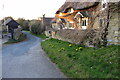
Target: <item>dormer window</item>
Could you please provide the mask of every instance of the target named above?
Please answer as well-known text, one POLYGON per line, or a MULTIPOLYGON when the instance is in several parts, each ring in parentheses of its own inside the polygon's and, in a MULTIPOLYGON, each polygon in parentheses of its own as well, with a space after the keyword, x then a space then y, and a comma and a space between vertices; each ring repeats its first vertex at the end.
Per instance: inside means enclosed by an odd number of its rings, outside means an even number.
POLYGON ((72 9, 71 7, 70 13, 73 13, 74 11, 73 7, 72 9))
POLYGON ((74 9, 72 8, 68 8, 67 7, 66 12, 71 13, 75 12, 74 11, 74 9))
POLYGON ((62 13, 60 12, 59 16, 62 16, 62 13))

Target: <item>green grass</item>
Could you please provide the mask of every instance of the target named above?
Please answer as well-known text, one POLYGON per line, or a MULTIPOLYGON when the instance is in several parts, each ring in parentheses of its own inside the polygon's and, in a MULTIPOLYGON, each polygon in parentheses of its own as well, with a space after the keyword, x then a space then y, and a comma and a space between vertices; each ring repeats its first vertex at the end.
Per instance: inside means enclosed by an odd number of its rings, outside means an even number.
POLYGON ((41 43, 42 47, 48 55, 52 61, 53 62, 57 64, 57 65, 61 70, 67 77, 76 78, 120 78, 119 74, 120 75, 118 67, 118 53, 120 53, 120 52, 117 51, 120 49, 120 46, 118 46, 112 45, 105 48, 101 48, 99 49, 86 47, 78 45, 67 43, 69 42, 66 42, 54 39, 50 39, 41 43))
POLYGON ((30 32, 31 34, 40 38, 45 39, 50 37, 45 36, 47 35, 41 34, 38 35, 30 32))
POLYGON ((12 39, 10 39, 6 42, 3 44, 11 44, 21 42, 27 39, 27 36, 24 34, 22 34, 18 40, 12 39))

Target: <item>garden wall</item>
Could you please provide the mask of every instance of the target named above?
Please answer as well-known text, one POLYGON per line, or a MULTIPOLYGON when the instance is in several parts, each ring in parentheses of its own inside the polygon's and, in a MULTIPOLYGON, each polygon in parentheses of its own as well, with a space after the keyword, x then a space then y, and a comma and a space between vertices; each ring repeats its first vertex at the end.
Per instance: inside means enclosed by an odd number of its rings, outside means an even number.
POLYGON ((52 38, 54 38, 65 41, 76 44, 79 44, 88 45, 86 46, 90 45, 90 39, 93 39, 95 35, 96 31, 95 33, 95 30, 83 30, 69 29, 60 29, 62 30, 54 31, 52 33, 52 38))

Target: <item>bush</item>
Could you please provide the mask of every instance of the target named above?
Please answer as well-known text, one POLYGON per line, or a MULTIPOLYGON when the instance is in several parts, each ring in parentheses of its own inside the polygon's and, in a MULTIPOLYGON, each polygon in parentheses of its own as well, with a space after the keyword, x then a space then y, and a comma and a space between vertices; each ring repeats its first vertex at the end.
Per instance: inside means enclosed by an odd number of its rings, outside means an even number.
POLYGON ((38 34, 30 33, 33 35, 43 39, 50 38, 48 37, 44 34, 38 34))
POLYGON ((35 34, 42 34, 44 31, 44 26, 42 25, 43 24, 38 21, 34 21, 36 22, 31 23, 30 31, 35 34))
POLYGON ((21 25, 22 30, 29 31, 29 26, 30 20, 26 20, 22 18, 20 18, 16 21, 21 25))

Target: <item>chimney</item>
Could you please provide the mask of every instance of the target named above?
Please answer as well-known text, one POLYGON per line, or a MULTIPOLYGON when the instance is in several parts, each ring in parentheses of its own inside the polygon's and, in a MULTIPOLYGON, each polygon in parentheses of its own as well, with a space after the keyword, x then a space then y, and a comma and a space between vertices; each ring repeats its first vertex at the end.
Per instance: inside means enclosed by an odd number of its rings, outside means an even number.
POLYGON ((43 26, 45 23, 45 14, 43 14, 42 21, 43 26))

